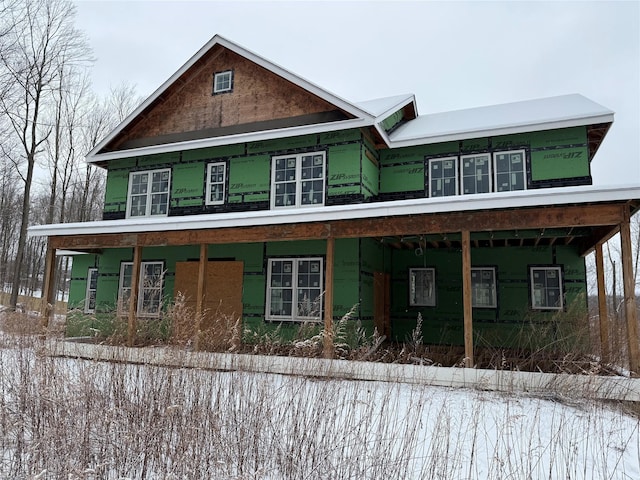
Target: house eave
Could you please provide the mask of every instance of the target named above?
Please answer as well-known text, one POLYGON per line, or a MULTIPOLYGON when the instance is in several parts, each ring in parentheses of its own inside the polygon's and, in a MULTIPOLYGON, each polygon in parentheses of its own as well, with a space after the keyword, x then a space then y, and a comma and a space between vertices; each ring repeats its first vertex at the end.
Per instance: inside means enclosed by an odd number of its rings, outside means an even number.
POLYGON ((549 122, 529 123, 525 123, 518 125, 508 125, 491 128, 465 129, 465 130, 445 132, 440 134, 426 135, 422 135, 400 140, 394 140, 392 134, 389 138, 389 148, 398 148, 438 143, 452 141, 457 141, 477 138, 533 132, 534 131, 543 131, 580 126, 585 126, 597 124, 611 124, 614 120, 613 113, 601 115, 557 120, 549 122))
POLYGON ((157 231, 180 231, 278 225, 392 217, 431 214, 475 212, 490 210, 510 210, 521 208, 601 203, 627 202, 632 199, 640 200, 640 185, 614 187, 578 187, 554 188, 448 197, 428 198, 351 205, 275 210, 194 215, 182 217, 161 217, 44 225, 29 227, 29 236, 56 236, 110 234, 130 234, 157 231))
POLYGON ((112 160, 131 157, 166 153, 177 151, 184 151, 226 145, 277 139, 349 129, 361 128, 371 126, 373 122, 367 119, 358 118, 322 124, 308 125, 284 128, 275 130, 267 130, 216 137, 210 137, 201 139, 155 145, 96 154, 90 154, 86 157, 87 162, 101 166, 102 163, 112 160))

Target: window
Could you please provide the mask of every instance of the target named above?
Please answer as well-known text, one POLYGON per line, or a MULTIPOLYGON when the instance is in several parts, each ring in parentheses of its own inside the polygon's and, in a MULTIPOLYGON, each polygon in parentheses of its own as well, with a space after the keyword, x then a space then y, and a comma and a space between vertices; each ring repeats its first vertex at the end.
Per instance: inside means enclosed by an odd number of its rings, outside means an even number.
POLYGON ((132 172, 129 178, 129 193, 127 207, 127 217, 166 216, 168 212, 170 173, 170 169, 163 169, 154 171, 132 172))
POLYGON ((411 306, 436 306, 435 289, 435 268, 411 268, 409 271, 409 284, 410 300, 409 302, 411 306))
MULTIPOLYGON (((158 261, 156 262, 141 262, 139 286, 137 306, 137 315, 140 317, 159 317, 162 303, 162 292, 164 271, 163 268, 163 262, 158 261)), ((129 301, 131 294, 133 262, 121 262, 119 294, 118 297, 118 311, 119 315, 127 315, 129 308, 129 301)))
POLYGON ((477 154, 475 155, 467 155, 461 157, 462 170, 461 175, 461 188, 463 194, 486 193, 491 191, 490 154, 477 154))
POLYGON ((97 284, 98 274, 98 268, 88 268, 87 281, 85 300, 84 313, 95 313, 96 303, 97 284))
POLYGON ((271 201, 271 208, 307 206, 319 206, 324 204, 325 174, 325 152, 316 152, 294 155, 273 157, 272 170, 271 201))
POLYGON ((207 170, 206 193, 206 205, 212 205, 223 204, 225 196, 225 187, 226 165, 227 164, 223 163, 212 163, 208 165, 207 170))
POLYGON ((526 186, 525 154, 524 150, 494 153, 494 164, 496 191, 500 192, 505 191, 524 190, 526 186))
POLYGON ((471 268, 471 275, 472 299, 472 306, 479 308, 497 308, 496 283, 496 272, 494 267, 483 267, 481 268, 471 268))
POLYGON ((531 296, 533 309, 556 310, 561 310, 563 306, 562 272, 560 267, 531 267, 530 271, 531 277, 531 296))
POLYGON ((323 275, 322 258, 284 258, 280 259, 269 259, 268 268, 267 309, 266 318, 270 320, 293 321, 319 321, 321 317, 322 273, 323 275))
POLYGON ((215 94, 232 91, 233 85, 233 71, 229 70, 230 71, 219 72, 214 74, 213 94, 215 94))
POLYGON ((439 159, 429 159, 429 197, 435 197, 457 195, 458 191, 457 182, 457 157, 450 157, 439 159))

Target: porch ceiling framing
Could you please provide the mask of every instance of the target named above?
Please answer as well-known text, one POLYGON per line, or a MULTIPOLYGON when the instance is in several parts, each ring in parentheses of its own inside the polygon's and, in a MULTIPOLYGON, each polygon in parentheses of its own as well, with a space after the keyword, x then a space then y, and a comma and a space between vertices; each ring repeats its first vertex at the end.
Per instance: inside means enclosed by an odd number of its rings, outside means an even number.
POLYGON ((114 233, 55 236, 50 237, 51 247, 55 249, 86 250, 109 248, 194 245, 205 244, 242 243, 323 239, 330 236, 334 239, 368 237, 378 238, 391 237, 402 237, 450 233, 466 231, 481 232, 514 231, 532 229, 571 228, 591 227, 595 235, 584 241, 581 253, 587 255, 601 239, 600 234, 607 235, 621 224, 632 207, 627 203, 606 203, 566 206, 551 206, 510 209, 412 215, 388 217, 324 221, 320 222, 188 230, 180 231, 154 231, 138 233, 114 233))

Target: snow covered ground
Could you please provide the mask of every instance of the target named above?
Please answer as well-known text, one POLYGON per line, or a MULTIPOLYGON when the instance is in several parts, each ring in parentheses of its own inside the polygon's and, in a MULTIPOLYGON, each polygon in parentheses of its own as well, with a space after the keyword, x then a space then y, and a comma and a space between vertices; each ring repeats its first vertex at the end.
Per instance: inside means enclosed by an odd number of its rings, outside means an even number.
POLYGON ((5 340, 0 356, 0 478, 87 479, 371 479, 640 479, 640 419, 624 412, 621 405, 553 396, 531 396, 398 383, 332 380, 309 377, 162 367, 58 358, 41 355, 41 345, 24 340, 5 340))

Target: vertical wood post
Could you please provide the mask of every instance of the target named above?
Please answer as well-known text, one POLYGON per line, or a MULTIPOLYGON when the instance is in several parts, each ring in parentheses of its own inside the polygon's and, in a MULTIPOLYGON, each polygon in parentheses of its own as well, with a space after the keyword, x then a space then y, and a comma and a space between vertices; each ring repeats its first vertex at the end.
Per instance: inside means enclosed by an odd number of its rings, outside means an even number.
POLYGON ((140 281, 140 272, 142 247, 137 244, 134 248, 134 252, 132 269, 131 288, 129 302, 128 325, 127 344, 132 347, 135 343, 136 333, 137 327, 136 323, 137 319, 137 312, 138 296, 140 281))
POLYGON ((206 290, 206 278, 207 262, 208 258, 207 253, 207 244, 200 244, 200 252, 199 261, 196 305, 195 334, 193 341, 193 346, 195 351, 198 351, 200 347, 200 337, 203 311, 204 297, 206 290))
POLYGON ((333 282, 334 260, 334 255, 335 241, 333 237, 329 236, 327 240, 325 267, 325 281, 324 304, 324 330, 325 332, 323 350, 323 356, 326 358, 333 358, 334 353, 333 330, 333 282))
POLYGON ((470 231, 462 231, 462 272, 463 294, 463 308, 464 330, 465 358, 465 366, 470 369, 474 364, 473 355, 473 339, 472 316, 472 297, 471 274, 470 231))
POLYGON ((54 308, 55 300, 55 287, 56 254, 55 256, 56 249, 51 247, 51 243, 48 241, 45 263, 45 271, 43 288, 41 298, 40 315, 41 313, 40 324, 42 333, 45 333, 49 326, 51 314, 54 308))
POLYGON ((633 276, 632 244, 631 240, 629 212, 627 207, 625 207, 625 216, 624 220, 620 225, 620 232, 622 256, 622 263, 624 294, 625 314, 627 326, 628 345, 630 368, 631 372, 636 376, 640 375, 640 351, 638 333, 638 324, 637 307, 635 299, 635 280, 633 276))
POLYGON ((602 243, 598 243, 595 248, 596 270, 598 294, 598 311, 601 352, 601 361, 605 363, 609 363, 610 359, 609 332, 609 320, 607 308, 607 303, 604 274, 604 266, 603 247, 602 243))

